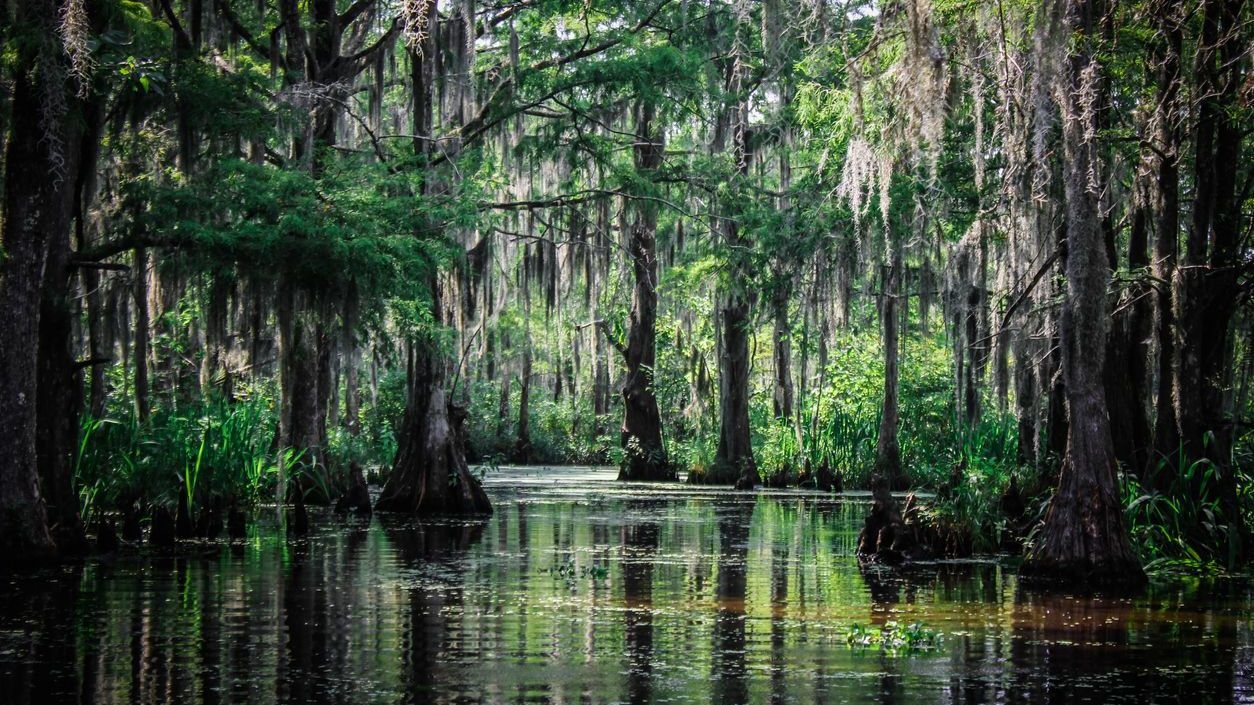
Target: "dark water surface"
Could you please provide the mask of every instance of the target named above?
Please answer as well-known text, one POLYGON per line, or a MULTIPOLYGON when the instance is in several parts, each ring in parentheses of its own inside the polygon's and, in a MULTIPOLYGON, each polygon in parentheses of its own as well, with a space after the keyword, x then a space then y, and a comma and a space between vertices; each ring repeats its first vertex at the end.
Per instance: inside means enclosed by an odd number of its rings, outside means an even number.
POLYGON ((939 563, 896 572, 861 572, 852 552, 867 500, 782 492, 748 495, 672 486, 615 484, 612 471, 526 468, 498 470, 487 479, 497 512, 489 521, 416 523, 391 517, 363 523, 324 517, 307 542, 285 543, 268 512, 245 546, 199 545, 162 558, 144 553, 22 576, 0 576, 0 703, 675 703, 1254 702, 1254 590, 1245 582, 1159 582, 1135 600, 1045 596, 1021 589, 1012 569, 993 562, 939 563), (850 624, 878 625, 923 620, 946 635, 938 652, 896 656, 847 648, 844 635, 850 624))

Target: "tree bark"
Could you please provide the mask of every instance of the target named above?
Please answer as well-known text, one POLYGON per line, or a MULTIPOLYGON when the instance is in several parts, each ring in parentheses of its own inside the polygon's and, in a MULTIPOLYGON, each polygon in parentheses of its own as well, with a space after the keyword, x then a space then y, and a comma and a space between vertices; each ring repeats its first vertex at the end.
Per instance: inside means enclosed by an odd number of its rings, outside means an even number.
MULTIPOLYGON (((491 514, 491 505, 479 482, 470 472, 465 459, 462 429, 466 412, 448 402, 445 389, 446 364, 435 339, 427 339, 417 342, 410 399, 399 434, 399 444, 389 477, 375 506, 376 510, 420 514, 491 514)), ((433 278, 430 286, 437 286, 433 278)))
POLYGON ((1022 569, 1024 576, 1053 581, 1061 580, 1072 586, 1135 585, 1146 579, 1128 540, 1116 476, 1116 465, 1103 385, 1104 352, 1109 328, 1106 294, 1109 266, 1101 230, 1098 197, 1089 177, 1098 166, 1095 140, 1096 128, 1093 114, 1078 107, 1078 97, 1100 68, 1092 54, 1095 24, 1102 15, 1098 0, 1069 0, 1062 18, 1054 17, 1071 36, 1070 54, 1056 92, 1062 111, 1065 192, 1067 211, 1067 288, 1062 307, 1062 365, 1066 388, 1068 419, 1067 445, 1057 489, 1049 504, 1039 538, 1030 551, 1022 569))
POLYGON ((1155 329, 1158 350, 1153 449, 1147 472, 1156 488, 1165 489, 1169 484, 1180 439, 1173 396, 1174 371, 1176 366, 1175 313, 1172 283, 1175 279, 1180 219, 1179 204, 1180 115, 1179 104, 1181 57, 1183 40, 1179 14, 1181 8, 1178 0, 1162 0, 1155 12, 1159 36, 1154 46, 1154 63, 1157 67, 1157 99, 1154 118, 1157 171, 1154 181, 1154 201, 1155 232, 1153 273, 1157 281, 1155 303, 1156 312, 1155 329))
POLYGON ((67 62, 57 29, 62 6, 50 0, 34 0, 17 5, 16 22, 32 35, 31 41, 23 44, 16 58, 11 106, 11 130, 5 160, 10 172, 5 180, 3 238, 4 259, 0 264, 0 365, 0 557, 6 563, 47 557, 55 551, 39 479, 36 434, 38 414, 38 370, 42 296, 50 247, 65 247, 73 205, 75 167, 81 134, 77 118, 68 113, 77 102, 69 85, 67 62), (24 169, 19 179, 13 168, 19 164, 24 169))
POLYGON ((1230 565, 1240 565, 1245 554, 1246 532, 1238 497, 1235 469, 1231 467, 1232 420, 1225 418, 1225 386, 1231 375, 1227 362, 1231 324, 1236 307, 1241 258, 1241 199, 1235 193, 1243 134, 1239 122, 1244 44, 1241 29, 1243 0, 1206 0, 1202 7, 1202 29, 1195 66, 1196 120, 1194 127, 1194 196, 1191 227, 1187 235, 1183 266, 1176 271, 1175 303, 1179 334, 1176 348, 1174 394, 1181 453, 1187 463, 1204 459, 1214 467, 1225 522, 1229 526, 1228 557, 1230 565))
MULTIPOLYGON (((516 462, 527 463, 531 461, 533 448, 530 436, 530 395, 533 372, 533 356, 532 349, 533 343, 529 331, 525 335, 520 383, 517 430, 514 447, 514 455, 516 462)), ((529 316, 529 306, 525 306, 525 316, 529 316)))
POLYGON ((149 373, 149 339, 150 325, 148 260, 146 248, 134 249, 132 271, 135 313, 134 328, 134 363, 135 367, 133 383, 134 389, 136 417, 142 423, 148 419, 151 409, 149 394, 150 390, 149 373))
POLYGON ((49 527, 59 552, 77 554, 87 549, 85 532, 78 511, 78 497, 73 485, 73 455, 77 445, 82 401, 82 375, 72 352, 71 272, 68 267, 71 246, 68 223, 54 234, 45 268, 39 323, 36 447, 41 489, 48 517, 49 527))
POLYGON ((883 336, 884 376, 883 396, 873 476, 879 478, 891 489, 905 489, 906 479, 902 470, 898 438, 899 418, 899 323, 898 310, 903 264, 902 246, 898 243, 893 245, 892 261, 885 280, 880 313, 883 336))
MULTIPOLYGON (((466 411, 449 403, 446 390, 447 362, 435 336, 428 336, 416 342, 410 374, 408 403, 399 435, 398 449, 389 477, 375 506, 378 511, 394 511, 412 514, 479 514, 491 512, 490 502, 477 479, 470 473, 465 459, 463 429, 466 411)), ((435 69, 440 60, 436 42, 439 32, 436 2, 427 5, 426 27, 421 46, 409 46, 414 96, 414 151, 421 161, 429 157, 435 69)), ((443 313, 438 276, 432 272, 427 282, 434 319, 437 325, 442 323, 443 313)), ((429 181, 422 184, 423 190, 432 187, 429 181)))
POLYGON ((318 396, 320 388, 317 337, 317 323, 306 293, 298 290, 291 281, 280 282, 279 322, 280 378, 282 405, 280 425, 280 447, 294 452, 298 457, 294 476, 290 477, 288 496, 299 502, 304 502, 308 494, 312 500, 329 499, 320 496, 320 488, 325 487, 325 479, 322 475, 325 467, 320 429, 318 396))
POLYGON ((788 316, 788 306, 791 296, 791 287, 789 283, 781 281, 773 293, 772 301, 773 317, 773 333, 774 391, 773 396, 774 414, 777 419, 792 419, 794 404, 794 388, 791 375, 792 348, 791 343, 791 329, 788 316))
POLYGON ((360 433, 360 396, 359 371, 361 363, 361 352, 358 333, 360 301, 357 288, 353 286, 350 290, 346 301, 343 325, 344 367, 344 411, 343 424, 349 434, 355 436, 360 433))
MULTIPOLYGON (((672 480, 676 478, 675 470, 670 464, 663 441, 660 414, 653 386, 656 361, 656 335, 658 268, 656 244, 657 207, 652 201, 642 201, 637 205, 636 221, 630 229, 629 248, 633 266, 634 284, 627 344, 623 352, 627 370, 623 386, 624 414, 620 437, 623 456, 618 479, 623 481, 672 480)), ((662 138, 653 128, 654 107, 649 101, 642 101, 638 108, 635 166, 643 176, 650 177, 661 165, 663 150, 662 138)))
MULTIPOLYGON (((714 484, 734 484, 739 489, 751 489, 761 482, 753 452, 749 416, 751 360, 749 354, 750 314, 755 299, 749 283, 748 263, 744 254, 747 244, 734 217, 737 208, 734 203, 724 202, 725 213, 716 219, 730 258, 728 279, 719 295, 718 309, 720 414, 720 434, 715 460, 704 476, 692 478, 714 484)), ((748 106, 743 101, 724 109, 715 130, 714 151, 723 151, 729 131, 739 180, 747 178, 750 160, 748 106)), ((742 84, 741 68, 733 67, 730 76, 729 94, 737 95, 742 84)))
MULTIPOLYGON (((1151 432, 1144 402, 1147 383, 1145 367, 1149 352, 1146 342, 1151 333, 1149 325, 1149 292, 1143 284, 1135 283, 1127 289, 1124 299, 1118 302, 1117 310, 1123 313, 1111 312, 1112 328, 1107 344, 1104 378, 1116 463, 1131 472, 1139 473, 1147 466, 1151 441, 1151 432)), ((1129 240, 1129 270, 1144 270, 1148 265, 1146 213, 1138 197, 1132 216, 1132 225, 1129 240)), ((1118 266, 1112 261, 1109 266, 1111 276, 1117 273, 1118 266)), ((1113 246, 1113 228, 1110 239, 1113 246)))

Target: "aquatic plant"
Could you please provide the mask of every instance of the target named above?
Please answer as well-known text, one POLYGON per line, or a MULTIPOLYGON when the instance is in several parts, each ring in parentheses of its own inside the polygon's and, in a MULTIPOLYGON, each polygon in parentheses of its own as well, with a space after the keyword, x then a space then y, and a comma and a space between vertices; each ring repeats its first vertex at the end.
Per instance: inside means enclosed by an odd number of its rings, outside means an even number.
POLYGON ((1158 464, 1155 484, 1149 487, 1133 474, 1125 474, 1122 483, 1125 515, 1133 545, 1148 572, 1220 573, 1241 569, 1236 560, 1238 537, 1236 527, 1254 515, 1254 493, 1251 489, 1252 476, 1241 464, 1233 462, 1238 490, 1236 511, 1242 513, 1243 517, 1230 516, 1233 510, 1223 502, 1216 465, 1206 458, 1188 462, 1181 450, 1174 458, 1164 459, 1158 464))
POLYGON ((936 650, 942 644, 943 636, 941 632, 930 628, 919 621, 904 625, 894 621, 888 621, 880 628, 853 623, 846 632, 846 644, 852 648, 862 649, 875 648, 891 654, 936 650))
POLYGON ((80 441, 74 464, 74 482, 88 514, 101 506, 118 510, 141 498, 157 504, 175 504, 182 493, 190 509, 210 497, 231 498, 246 505, 272 499, 280 457, 293 462, 289 449, 271 450, 277 418, 272 400, 260 396, 231 402, 211 401, 184 409, 161 405, 142 423, 134 414, 123 411, 116 416, 100 419, 84 418, 80 426, 80 441))
POLYGON ((574 588, 579 580, 597 581, 607 579, 609 572, 608 567, 597 565, 578 565, 573 554, 566 561, 547 568, 542 568, 539 572, 550 574, 555 581, 563 581, 569 588, 574 588))

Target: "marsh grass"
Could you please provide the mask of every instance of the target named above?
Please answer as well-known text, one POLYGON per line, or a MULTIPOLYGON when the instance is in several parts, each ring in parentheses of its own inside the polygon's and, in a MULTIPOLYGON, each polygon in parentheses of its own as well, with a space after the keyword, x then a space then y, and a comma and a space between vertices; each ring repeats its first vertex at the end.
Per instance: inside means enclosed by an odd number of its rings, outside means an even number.
POLYGON ((1181 448, 1174 458, 1161 460, 1156 469, 1158 481, 1150 488, 1133 474, 1125 474, 1122 481, 1125 515, 1133 544, 1148 572, 1224 573, 1241 570, 1236 560, 1240 538, 1238 525, 1243 522, 1247 528, 1254 515, 1254 478, 1234 453, 1230 466, 1237 475, 1237 510, 1243 516, 1234 518, 1220 496, 1218 469, 1209 459, 1189 461, 1181 448))
POLYGON ((85 418, 81 424, 79 445, 74 464, 75 476, 86 517, 101 509, 120 509, 140 499, 156 504, 174 505, 182 493, 192 511, 208 498, 224 498, 249 506, 274 497, 280 456, 292 452, 272 448, 278 413, 269 399, 255 398, 230 403, 214 401, 180 410, 160 406, 142 424, 133 413, 101 419, 85 418))

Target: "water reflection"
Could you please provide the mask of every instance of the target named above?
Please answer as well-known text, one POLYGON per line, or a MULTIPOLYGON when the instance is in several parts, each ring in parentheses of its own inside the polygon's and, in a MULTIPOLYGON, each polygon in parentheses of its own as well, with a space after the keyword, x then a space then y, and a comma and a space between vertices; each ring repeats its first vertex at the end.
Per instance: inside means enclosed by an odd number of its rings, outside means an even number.
POLYGON ((714 664, 712 676, 714 683, 713 702, 734 705, 749 701, 746 644, 746 606, 748 545, 753 505, 744 501, 737 501, 717 512, 718 544, 719 543, 716 584, 716 614, 714 624, 713 652, 714 664))
POLYGON ((648 504, 637 500, 626 502, 627 517, 647 517, 637 521, 630 519, 619 529, 622 552, 621 566, 623 586, 625 652, 627 660, 626 699, 633 705, 652 702, 654 628, 653 623, 653 567, 659 545, 659 528, 656 522, 648 518, 648 504))
POLYGON ((168 556, 122 555, 113 562, 64 567, 36 575, 0 576, 0 705, 56 703, 830 703, 1129 702, 1254 702, 1254 592, 1243 582, 1191 582, 1157 585, 1135 601, 1031 593, 1020 589, 1012 570, 995 563, 934 564, 907 570, 860 568, 852 553, 865 504, 786 491, 749 496, 697 488, 616 485, 612 473, 524 470, 498 473, 488 484, 498 509, 490 521, 418 522, 383 516, 366 525, 318 516, 308 541, 286 542, 268 525, 238 550, 199 545, 168 556), (843 635, 848 625, 920 621, 948 634, 940 653, 899 656, 848 650, 843 635))

